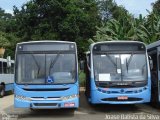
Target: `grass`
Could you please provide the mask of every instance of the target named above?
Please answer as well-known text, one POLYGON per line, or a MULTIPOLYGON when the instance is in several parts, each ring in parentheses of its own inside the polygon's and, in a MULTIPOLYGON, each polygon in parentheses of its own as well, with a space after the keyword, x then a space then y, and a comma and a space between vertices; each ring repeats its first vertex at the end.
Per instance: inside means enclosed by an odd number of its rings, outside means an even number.
POLYGON ((85 81, 86 77, 85 79, 85 73, 83 71, 79 71, 79 81, 80 87, 84 87, 85 85, 85 81))

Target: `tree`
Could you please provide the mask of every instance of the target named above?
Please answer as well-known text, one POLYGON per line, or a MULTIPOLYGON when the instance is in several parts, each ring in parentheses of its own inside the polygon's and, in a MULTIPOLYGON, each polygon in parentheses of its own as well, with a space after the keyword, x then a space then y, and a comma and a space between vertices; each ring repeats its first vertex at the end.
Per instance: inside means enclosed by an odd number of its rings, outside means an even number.
POLYGON ((9 23, 13 16, 11 14, 7 13, 5 13, 5 12, 1 7, 0 10, 0 31, 7 32, 8 27, 6 27, 10 24, 9 23))
POLYGON ((112 0, 104 0, 106 1, 102 1, 98 2, 100 3, 99 9, 100 7, 100 11, 102 11, 101 18, 102 16, 102 24, 99 28, 97 25, 96 29, 97 27, 96 35, 95 35, 93 40, 91 39, 88 40, 93 41, 97 41, 114 40, 135 40, 137 39, 136 32, 136 28, 135 23, 138 24, 138 21, 134 19, 134 17, 130 14, 128 12, 123 6, 119 6, 112 0), (105 13, 107 14, 104 14, 105 13))
POLYGON ((160 0, 158 0, 154 3, 153 4, 153 11, 156 11, 160 16, 160 0))
POLYGON ((4 32, 0 32, 0 47, 5 48, 11 45, 10 44, 10 43, 6 37, 6 34, 4 32))
POLYGON ((19 34, 18 35, 22 37, 24 41, 41 38, 39 39, 59 39, 69 41, 75 41, 76 38, 82 37, 83 39, 87 39, 95 34, 95 27, 98 23, 98 16, 97 12, 98 12, 96 4, 93 0, 86 0, 82 1, 76 0, 64 0, 60 1, 56 0, 32 0, 23 5, 21 10, 18 10, 18 8, 14 7, 14 12, 17 22, 18 26, 19 24, 18 30, 20 30, 19 34))
MULTIPOLYGON (((60 0, 62 1, 56 0, 31 0, 22 6, 21 10, 20 10, 16 7, 14 7, 14 13, 16 21, 17 27, 17 33, 18 37, 22 38, 22 41, 35 40, 44 40, 48 39, 55 40, 74 41, 78 43, 78 49, 82 49, 82 51, 84 50, 83 46, 79 43, 85 42, 86 43, 88 39, 94 35, 95 35, 96 30, 95 26, 100 24, 100 19, 98 13, 98 9, 95 0, 85 0, 81 1, 77 0, 60 0)), ((80 52, 81 55, 84 52, 80 52)))
POLYGON ((14 17, 15 16, 13 16, 10 14, 9 13, 5 13, 5 11, 4 10, 0 8, 0 47, 1 47, 5 48, 5 52, 6 51, 3 57, 10 56, 13 58, 14 58, 14 53, 16 44, 19 40, 19 39, 16 35, 17 30, 16 21, 14 17))
POLYGON ((98 4, 99 12, 103 22, 106 21, 110 20, 111 19, 115 19, 120 21, 120 22, 124 19, 126 18, 123 18, 123 16, 132 17, 131 13, 130 15, 129 12, 122 6, 118 6, 115 1, 111 0, 102 0, 98 1, 98 4))
POLYGON ((156 41, 160 39, 160 16, 156 13, 158 12, 153 11, 153 12, 149 14, 144 23, 144 24, 139 25, 137 32, 137 33, 139 40, 140 40, 148 44, 156 41))

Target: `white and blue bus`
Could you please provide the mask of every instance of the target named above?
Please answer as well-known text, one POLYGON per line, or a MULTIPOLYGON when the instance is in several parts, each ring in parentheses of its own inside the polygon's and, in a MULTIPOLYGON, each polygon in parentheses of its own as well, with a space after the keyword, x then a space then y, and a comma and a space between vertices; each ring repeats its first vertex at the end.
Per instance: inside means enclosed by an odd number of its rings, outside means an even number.
POLYGON ((17 44, 16 52, 15 69, 15 83, 14 85, 15 91, 14 106, 17 108, 21 108, 42 109, 66 108, 79 108, 79 92, 78 71, 78 67, 77 50, 76 43, 72 42, 56 41, 35 41, 33 42, 25 42, 17 44))
POLYGON ((8 91, 13 91, 14 87, 13 83, 14 85, 14 60, 11 60, 9 55, 7 58, 8 59, 0 58, 0 97, 2 97, 6 94, 4 93, 8 91))
POLYGON ((148 57, 146 49, 146 47, 143 43, 134 41, 110 41, 106 42, 99 42, 91 44, 90 49, 90 51, 86 53, 85 67, 86 79, 86 95, 88 99, 88 101, 92 104, 130 104, 145 103, 150 102, 151 86, 151 80, 148 57))

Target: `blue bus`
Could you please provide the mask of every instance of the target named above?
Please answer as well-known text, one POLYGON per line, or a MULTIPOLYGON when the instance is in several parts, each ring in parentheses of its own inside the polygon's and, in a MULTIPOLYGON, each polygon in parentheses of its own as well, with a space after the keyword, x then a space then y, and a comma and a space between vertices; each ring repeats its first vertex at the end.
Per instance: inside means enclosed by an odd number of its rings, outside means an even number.
POLYGON ((147 46, 148 55, 150 56, 151 60, 151 104, 154 106, 159 107, 160 105, 160 40, 158 41, 157 41, 148 45, 147 46))
MULTIPOLYGON (((86 74, 86 89, 85 93, 87 97, 89 102, 92 104, 130 104, 145 103, 150 102, 151 90, 151 78, 150 73, 148 56, 147 54, 146 47, 143 43, 134 41, 109 41, 107 42, 99 42, 91 44, 90 49, 91 50, 86 53, 86 57, 84 70, 86 74)), ((83 65, 81 65, 81 68, 83 68, 83 65)))
POLYGON ((79 107, 79 92, 78 73, 78 69, 77 48, 75 42, 53 41, 35 41, 33 42, 28 42, 18 43, 16 49, 15 72, 15 76, 14 91, 15 89, 14 106, 17 108, 44 109, 65 108, 71 108, 75 109, 79 107))
POLYGON ((3 97, 7 91, 13 91, 14 89, 14 60, 11 60, 11 57, 9 56, 6 58, 8 59, 0 58, 0 97, 3 97))

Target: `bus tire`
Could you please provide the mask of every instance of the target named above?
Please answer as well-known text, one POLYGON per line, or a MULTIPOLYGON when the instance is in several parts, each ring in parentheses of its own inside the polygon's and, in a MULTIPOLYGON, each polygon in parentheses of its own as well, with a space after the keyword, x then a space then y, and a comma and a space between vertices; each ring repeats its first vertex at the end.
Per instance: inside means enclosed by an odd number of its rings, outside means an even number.
POLYGON ((14 94, 14 89, 11 90, 12 94, 14 94))
POLYGON ((0 91, 0 96, 1 98, 4 97, 5 93, 5 87, 3 85, 2 88, 0 91))
POLYGON ((34 112, 35 110, 36 109, 30 108, 30 111, 34 112))

